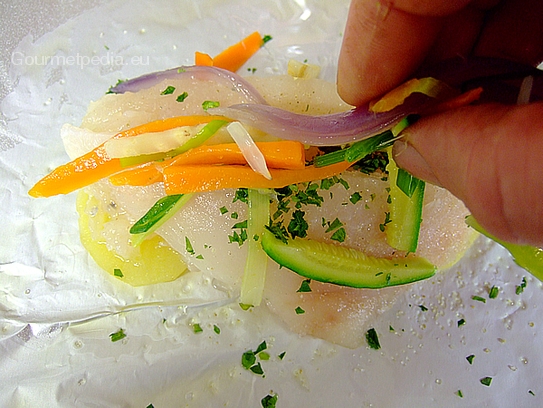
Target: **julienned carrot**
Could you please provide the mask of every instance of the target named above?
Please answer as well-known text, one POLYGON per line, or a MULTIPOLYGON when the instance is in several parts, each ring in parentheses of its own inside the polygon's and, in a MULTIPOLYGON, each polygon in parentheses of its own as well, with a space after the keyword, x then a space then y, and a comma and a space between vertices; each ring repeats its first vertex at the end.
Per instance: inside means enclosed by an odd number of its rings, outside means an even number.
MULTIPOLYGON (((122 185, 145 186, 162 180, 162 169, 171 166, 200 165, 211 165, 215 164, 230 165, 243 165, 247 163, 236 143, 226 143, 206 146, 199 146, 173 158, 159 163, 149 163, 145 165, 127 169, 110 177, 110 182, 115 185, 122 185)), ((294 141, 279 141, 275 142, 256 142, 257 146, 263 154, 269 168, 301 170, 305 168, 305 151, 302 143, 294 141)))
MULTIPOLYGON (((226 143, 220 144, 197 147, 181 155, 177 156, 172 160, 171 165, 177 166, 186 165, 223 164, 248 164, 236 143, 226 143)), ((263 154, 269 168, 284 169, 303 169, 305 166, 305 151, 302 143, 294 141, 278 141, 274 142, 257 142, 256 145, 263 154)))
POLYGON ((203 53, 199 52, 195 52, 195 65, 200 66, 213 66, 213 58, 208 54, 203 53))
POLYGON ((259 33, 255 31, 251 34, 239 42, 229 47, 213 58, 213 66, 235 72, 242 66, 261 48, 264 43, 264 41, 259 33))
MULTIPOLYGON (((60 166, 36 183, 29 192, 29 195, 36 197, 48 197, 60 194, 66 194, 91 184, 122 170, 123 170, 119 159, 111 159, 107 154, 102 144, 90 152, 70 162, 60 166)), ((158 132, 182 126, 194 126, 200 124, 209 122, 216 119, 225 120, 223 116, 199 115, 192 116, 180 116, 152 122, 141 125, 116 134, 113 138, 120 138, 133 136, 145 133, 158 132)))
POLYGON ((330 166, 317 168, 309 165, 302 170, 291 170, 269 169, 273 179, 269 180, 255 172, 248 166, 233 165, 229 166, 206 165, 172 166, 164 169, 164 186, 167 195, 212 191, 229 188, 280 188, 292 184, 329 178, 346 170, 352 164, 344 161, 330 166))
MULTIPOLYGON (((149 162, 141 165, 125 169, 109 177, 111 184, 118 186, 124 185, 139 186, 146 186, 163 181, 163 177, 161 167, 155 162, 149 162)), ((159 164, 164 164, 168 161, 165 161, 159 164)))

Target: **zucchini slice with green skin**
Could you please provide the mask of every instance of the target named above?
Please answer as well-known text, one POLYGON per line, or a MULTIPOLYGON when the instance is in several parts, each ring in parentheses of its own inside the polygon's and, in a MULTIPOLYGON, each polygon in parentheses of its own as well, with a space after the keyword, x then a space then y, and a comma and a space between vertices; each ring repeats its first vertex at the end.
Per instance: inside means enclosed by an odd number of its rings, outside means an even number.
POLYGON ((392 259, 371 257, 359 251, 353 249, 306 239, 279 239, 271 232, 266 230, 263 236, 262 245, 265 252, 277 263, 305 277, 317 281, 358 288, 370 288, 374 289, 406 284, 429 278, 435 274, 437 268, 424 258, 413 256, 392 259))

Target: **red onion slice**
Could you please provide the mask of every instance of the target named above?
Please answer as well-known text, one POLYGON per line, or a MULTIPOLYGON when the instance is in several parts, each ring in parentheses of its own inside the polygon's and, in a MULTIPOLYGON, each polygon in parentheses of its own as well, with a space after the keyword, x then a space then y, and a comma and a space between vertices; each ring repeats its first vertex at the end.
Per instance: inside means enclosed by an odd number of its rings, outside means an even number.
POLYGON ((111 88, 109 92, 120 94, 127 92, 137 92, 155 85, 166 79, 175 79, 185 77, 200 80, 214 81, 228 85, 237 92, 242 94, 246 99, 248 103, 266 104, 265 100, 253 86, 240 76, 232 72, 220 68, 204 66, 181 66, 183 67, 174 68, 167 70, 148 74, 122 82, 111 88))
POLYGON ((299 114, 267 105, 249 104, 239 104, 226 108, 219 108, 209 109, 215 114, 222 115, 259 129, 273 136, 287 140, 293 140, 316 146, 326 146, 341 145, 370 137, 391 127, 408 114, 419 112, 429 105, 431 98, 421 94, 413 94, 400 106, 390 111, 381 113, 375 113, 368 110, 368 104, 345 112, 334 114, 315 116, 299 114))
MULTIPOLYGON (((343 113, 318 116, 302 115, 265 105, 244 104, 234 105, 230 107, 213 109, 213 113, 225 116, 257 128, 281 139, 294 140, 316 146, 341 145, 370 137, 389 128, 409 114, 422 113, 438 101, 421 94, 413 94, 401 105, 388 112, 376 113, 369 110, 367 105, 359 107, 343 113)), ((532 74, 535 78, 531 97, 532 101, 540 99, 543 90, 542 71, 530 66, 501 59, 489 58, 480 58, 466 59, 456 58, 443 62, 431 69, 417 74, 419 78, 429 76, 439 79, 451 86, 463 90, 473 88, 484 84, 484 88, 489 90, 488 94, 494 100, 507 103, 504 99, 506 87, 514 87, 514 98, 510 103, 515 103, 522 78, 532 74), (494 97, 493 89, 488 83, 489 81, 493 87, 498 86, 500 91, 494 97), (518 86, 510 82, 511 79, 518 79, 518 86)))

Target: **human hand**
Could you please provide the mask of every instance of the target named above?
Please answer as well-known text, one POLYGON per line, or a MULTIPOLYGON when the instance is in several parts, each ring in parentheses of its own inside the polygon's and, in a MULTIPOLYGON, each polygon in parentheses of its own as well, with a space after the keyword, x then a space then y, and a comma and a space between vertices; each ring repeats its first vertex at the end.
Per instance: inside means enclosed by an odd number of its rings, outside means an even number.
MULTIPOLYGON (((410 128, 404 142, 396 143, 394 151, 396 163, 416 176, 444 187, 460 198, 483 227, 500 238, 512 242, 543 245, 543 102, 520 106, 484 105, 466 107, 425 118, 410 128)), ((535 65, 543 60, 543 2, 539 0, 457 0, 398 0, 388 3, 376 0, 352 0, 338 69, 338 91, 345 101, 354 105, 359 105, 380 95, 404 81, 420 66, 451 57, 472 55, 500 57, 535 65)))

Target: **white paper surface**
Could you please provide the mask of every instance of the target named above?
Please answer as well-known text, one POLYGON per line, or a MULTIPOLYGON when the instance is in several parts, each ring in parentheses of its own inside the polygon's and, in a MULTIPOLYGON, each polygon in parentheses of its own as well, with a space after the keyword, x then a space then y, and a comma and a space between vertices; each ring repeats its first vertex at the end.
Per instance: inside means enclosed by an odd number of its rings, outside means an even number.
POLYGON ((62 1, 1 6, 0 179, 1 226, 0 265, 0 406, 119 407, 207 407, 211 406, 258 407, 265 394, 278 394, 278 407, 310 406, 315 407, 537 407, 543 404, 542 284, 514 265, 505 250, 480 238, 458 265, 430 280, 414 285, 390 310, 373 323, 383 347, 378 351, 363 347, 353 351, 318 340, 289 333, 264 307, 245 313, 235 305, 201 308, 202 299, 223 301, 226 297, 205 280, 194 282, 192 275, 171 283, 142 288, 130 288, 98 270, 79 242, 74 194, 42 200, 31 199, 26 192, 44 174, 67 160, 58 131, 64 123, 79 124, 89 102, 100 97, 118 79, 191 63, 196 49, 213 55, 256 29, 274 38, 249 64, 261 74, 282 73, 290 57, 322 65, 322 76, 333 82, 347 9, 347 1, 274 0, 112 1, 62 1), (242 368, 240 361, 243 351, 256 348, 265 339, 272 359, 263 362, 264 379, 242 368), (128 337, 113 344, 108 336, 123 327, 128 337), (149 307, 130 312, 102 316, 144 303, 149 307), (488 299, 488 290, 496 284, 500 289, 497 299, 488 299), (191 323, 200 322, 204 333, 194 334, 191 323), (514 292, 526 276, 525 291, 518 295, 514 292), (480 384, 481 377, 493 377, 490 387, 480 384), (486 304, 471 298, 475 295, 486 298, 486 304), (286 350, 284 360, 275 357, 286 350), (474 354, 472 365, 465 358, 474 354), (216 335, 214 324, 222 330, 216 335), (70 325, 65 322, 86 321, 70 325))

